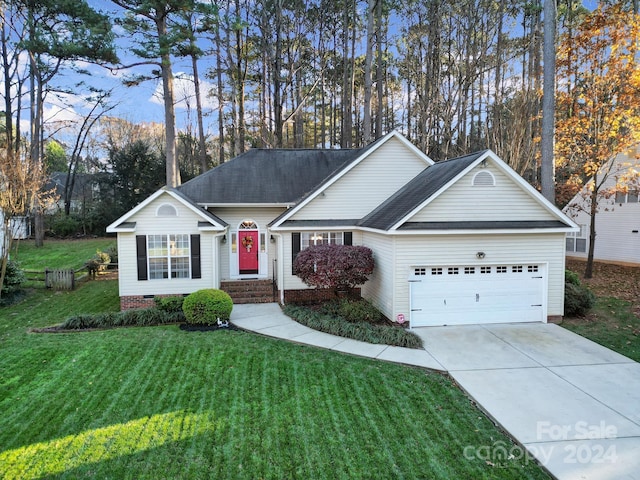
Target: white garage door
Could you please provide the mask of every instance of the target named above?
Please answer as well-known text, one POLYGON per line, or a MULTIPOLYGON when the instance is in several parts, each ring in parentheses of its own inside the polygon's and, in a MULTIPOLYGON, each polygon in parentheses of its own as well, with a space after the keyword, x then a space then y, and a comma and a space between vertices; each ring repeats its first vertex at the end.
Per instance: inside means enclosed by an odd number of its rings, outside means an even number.
POLYGON ((411 327, 425 326, 544 321, 545 310, 543 306, 545 278, 545 265, 531 264, 515 264, 511 265, 428 266, 413 268, 410 277, 411 327))

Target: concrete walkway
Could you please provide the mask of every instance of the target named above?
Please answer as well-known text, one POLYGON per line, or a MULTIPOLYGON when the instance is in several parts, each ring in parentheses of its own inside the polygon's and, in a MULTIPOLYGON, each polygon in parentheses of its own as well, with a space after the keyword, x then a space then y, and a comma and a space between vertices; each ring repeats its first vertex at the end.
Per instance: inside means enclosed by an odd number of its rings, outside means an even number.
MULTIPOLYGON (((284 315, 277 304, 235 305, 230 320, 240 328, 269 336, 356 355, 447 372, 477 403, 492 418, 526 449, 512 448, 508 453, 518 458, 523 455, 534 457, 556 478, 597 480, 640 479, 640 364, 554 324, 504 324, 417 328, 412 330, 424 340, 424 350, 370 344, 322 333, 301 325, 284 315)), ((460 456, 475 455, 499 465, 504 445, 485 445, 466 449, 460 456)))

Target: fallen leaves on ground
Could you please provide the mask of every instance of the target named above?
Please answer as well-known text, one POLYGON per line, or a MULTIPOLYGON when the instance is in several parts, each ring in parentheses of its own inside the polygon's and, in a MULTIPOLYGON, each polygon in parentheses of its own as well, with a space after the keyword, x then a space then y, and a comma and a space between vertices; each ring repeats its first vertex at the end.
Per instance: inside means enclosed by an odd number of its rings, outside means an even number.
POLYGON ((583 278, 586 262, 579 260, 567 259, 566 265, 568 269, 573 271, 579 274, 582 282, 588 286, 594 293, 597 297, 613 297, 630 302, 635 315, 640 319, 640 266, 634 266, 620 265, 596 262, 593 269, 593 278, 589 279, 583 278))

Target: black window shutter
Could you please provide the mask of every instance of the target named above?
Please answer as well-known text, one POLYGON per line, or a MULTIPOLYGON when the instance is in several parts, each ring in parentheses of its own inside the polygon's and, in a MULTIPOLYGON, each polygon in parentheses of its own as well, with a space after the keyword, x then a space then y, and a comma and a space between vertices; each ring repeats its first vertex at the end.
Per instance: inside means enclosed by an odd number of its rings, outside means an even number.
POLYGON ((200 235, 198 234, 192 234, 191 237, 191 278, 196 279, 201 279, 201 258, 200 235))
POLYGON ((343 235, 343 239, 344 245, 353 245, 352 232, 344 232, 343 235))
POLYGON ((293 263, 294 263, 297 256, 301 249, 301 236, 300 232, 294 232, 291 234, 292 238, 292 273, 295 274, 295 270, 293 267, 293 263))
POLYGON ((138 280, 148 280, 147 263, 147 247, 146 236, 142 235, 136 235, 136 244, 137 266, 138 280))

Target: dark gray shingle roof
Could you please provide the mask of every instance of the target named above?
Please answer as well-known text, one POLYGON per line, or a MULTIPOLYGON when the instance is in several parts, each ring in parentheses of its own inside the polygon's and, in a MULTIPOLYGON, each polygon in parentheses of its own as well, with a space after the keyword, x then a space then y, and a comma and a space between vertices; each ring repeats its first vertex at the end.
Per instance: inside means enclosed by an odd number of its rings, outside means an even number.
POLYGON ((433 195, 485 153, 487 150, 439 162, 428 167, 368 215, 360 221, 359 226, 384 230, 388 230, 405 216, 433 195))
POLYGON ((182 199, 197 209, 205 216, 216 222, 225 228, 228 224, 223 220, 214 214, 205 209, 206 208, 201 207, 195 202, 193 200, 177 189, 171 189, 173 193, 177 195, 182 199))
POLYGON ((317 188, 322 182, 359 157, 364 149, 319 150, 314 149, 253 149, 181 185, 176 189, 194 202, 200 204, 244 204, 248 203, 269 204, 287 204, 294 203, 302 197, 317 188))

